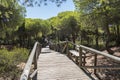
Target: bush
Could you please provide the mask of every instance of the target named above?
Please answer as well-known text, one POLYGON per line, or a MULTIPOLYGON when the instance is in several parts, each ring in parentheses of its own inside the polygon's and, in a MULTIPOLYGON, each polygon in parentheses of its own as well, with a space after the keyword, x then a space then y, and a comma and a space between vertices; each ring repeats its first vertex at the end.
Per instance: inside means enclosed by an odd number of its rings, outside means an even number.
POLYGON ((27 60, 29 51, 27 49, 23 48, 14 48, 13 50, 9 51, 6 49, 1 49, 0 52, 0 76, 3 77, 9 76, 9 77, 13 78, 17 77, 20 73, 20 71, 17 67, 17 65, 21 62, 23 62, 27 60))

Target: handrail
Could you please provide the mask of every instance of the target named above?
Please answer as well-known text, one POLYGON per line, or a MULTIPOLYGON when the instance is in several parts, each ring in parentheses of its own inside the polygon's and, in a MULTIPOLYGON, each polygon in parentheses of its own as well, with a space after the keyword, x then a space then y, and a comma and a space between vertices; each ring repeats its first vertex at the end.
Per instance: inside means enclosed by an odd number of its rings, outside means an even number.
MULTIPOLYGON (((22 74, 20 78, 20 80, 27 80, 29 75, 30 70, 33 60, 34 60, 36 59, 39 54, 41 52, 35 52, 40 50, 40 45, 39 42, 36 42, 34 45, 34 46, 31 52, 26 64, 22 74), (38 48, 39 50, 37 50, 38 48), (35 58, 35 59, 34 59, 34 58, 35 58)), ((36 62, 35 61, 35 63, 36 63, 36 62)))
MULTIPOLYGON (((110 54, 108 54, 104 52, 99 51, 92 48, 87 47, 82 45, 77 45, 69 41, 67 42, 71 44, 76 47, 75 48, 78 52, 79 50, 79 60, 78 62, 78 58, 75 57, 75 59, 76 61, 74 62, 78 63, 79 67, 85 70, 88 68, 90 68, 94 69, 94 74, 97 75, 97 69, 120 69, 120 66, 116 66, 118 65, 115 66, 111 66, 113 65, 109 66, 102 66, 98 65, 97 67, 97 62, 98 58, 97 60, 97 55, 101 55, 107 58, 108 58, 113 61, 117 63, 120 63, 120 57, 114 56, 110 54), (95 66, 88 66, 84 65, 86 64, 86 55, 84 54, 87 54, 89 52, 94 54, 94 64, 93 65, 95 66), (84 56, 83 58, 82 55, 84 55, 84 56)), ((70 53, 67 51, 68 57, 72 59, 71 57, 72 57, 70 53)))
POLYGON ((99 51, 92 48, 87 47, 82 45, 78 45, 72 42, 68 41, 66 42, 69 43, 73 45, 74 47, 74 49, 77 49, 75 50, 79 52, 76 54, 79 54, 79 56, 74 55, 73 53, 69 52, 68 47, 68 45, 66 50, 67 52, 67 56, 75 62, 81 69, 86 70, 88 69, 86 68, 90 68, 94 70, 94 74, 97 75, 97 70, 100 69, 120 69, 120 66, 116 66, 118 65, 114 66, 110 65, 112 66, 105 65, 107 66, 103 66, 97 65, 97 61, 98 63, 97 59, 98 60, 97 55, 101 55, 105 57, 110 59, 111 60, 112 60, 117 63, 120 63, 120 57, 115 56, 108 54, 104 52, 99 51), (89 53, 87 52, 95 54, 94 55, 94 61, 93 66, 87 66, 86 63, 86 56, 87 58, 86 54, 89 53))
POLYGON ((93 52, 95 54, 97 54, 102 55, 106 57, 114 60, 120 62, 120 58, 109 54, 107 54, 103 52, 96 50, 92 48, 87 47, 82 45, 78 45, 71 42, 69 40, 69 44, 70 42, 71 44, 76 46, 77 48, 81 48, 80 47, 85 50, 93 52))
POLYGON ((108 54, 105 53, 91 48, 81 45, 79 46, 82 48, 88 50, 95 53, 96 54, 102 55, 106 57, 114 60, 120 62, 120 58, 112 55, 108 54))
MULTIPOLYGON (((67 41, 59 41, 61 42, 54 43, 50 42, 49 47, 50 45, 50 49, 52 49, 58 51, 58 48, 60 45, 61 44, 67 43, 67 41)), ((63 52, 63 51, 64 50, 60 51, 63 52)))
MULTIPOLYGON (((65 49, 65 51, 67 56, 73 61, 82 69, 85 71, 90 71, 86 69, 93 69, 94 70, 93 73, 98 76, 100 74, 97 74, 98 71, 102 69, 120 69, 120 64, 119 66, 120 61, 120 57, 115 56, 110 54, 108 54, 104 52, 99 51, 92 48, 81 45, 78 45, 70 41, 65 41, 63 42, 59 42, 59 45, 63 43, 65 43, 65 45, 61 48, 62 50, 62 54, 65 49), (117 65, 101 65, 103 64, 99 65, 98 63, 98 59, 100 59, 96 56, 101 55, 105 57, 105 58, 109 58, 111 60, 117 63, 117 65), (94 56, 94 61, 92 65, 85 64, 87 63, 86 58, 91 56, 94 56), (72 52, 72 49, 70 52, 69 48, 69 44, 73 44, 71 45, 74 46, 75 51, 73 50, 75 52, 72 52), (91 54, 92 52, 92 55, 85 55, 88 53, 89 54, 90 53, 91 54)), ((55 44, 53 47, 55 46, 55 48, 57 48, 55 44)))

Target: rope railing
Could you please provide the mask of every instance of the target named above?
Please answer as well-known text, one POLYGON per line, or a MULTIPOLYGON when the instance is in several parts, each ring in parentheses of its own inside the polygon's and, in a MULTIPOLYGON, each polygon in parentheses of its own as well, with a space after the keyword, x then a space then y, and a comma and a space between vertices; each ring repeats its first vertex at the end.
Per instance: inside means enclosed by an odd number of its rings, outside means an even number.
POLYGON ((20 79, 21 80, 28 80, 29 78, 30 69, 31 69, 32 62, 34 62, 34 67, 36 70, 37 66, 37 60, 41 50, 41 44, 40 46, 39 42, 36 42, 34 45, 34 46, 31 52, 26 64, 23 71, 21 76, 20 79))

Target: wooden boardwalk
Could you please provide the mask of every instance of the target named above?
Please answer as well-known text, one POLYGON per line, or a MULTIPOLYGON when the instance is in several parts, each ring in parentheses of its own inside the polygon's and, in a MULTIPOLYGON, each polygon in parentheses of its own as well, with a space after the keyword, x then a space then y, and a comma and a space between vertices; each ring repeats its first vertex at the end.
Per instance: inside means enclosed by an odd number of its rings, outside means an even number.
POLYGON ((38 60, 37 66, 38 70, 37 68, 38 71, 37 76, 37 80, 93 80, 87 76, 82 69, 81 69, 75 64, 67 57, 64 55, 57 52, 53 51, 48 48, 42 48, 42 50, 38 60))

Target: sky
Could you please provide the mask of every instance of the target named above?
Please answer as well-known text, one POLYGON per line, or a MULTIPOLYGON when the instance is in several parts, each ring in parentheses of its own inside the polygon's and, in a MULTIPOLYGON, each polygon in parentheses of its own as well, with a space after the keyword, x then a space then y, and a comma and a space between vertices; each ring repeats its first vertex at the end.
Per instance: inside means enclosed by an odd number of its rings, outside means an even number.
POLYGON ((47 19, 52 17, 57 16, 58 13, 66 11, 74 11, 75 9, 75 8, 74 4, 72 0, 67 0, 66 2, 62 3, 60 7, 57 7, 55 3, 49 3, 47 6, 43 5, 39 6, 41 7, 34 6, 36 7, 27 7, 26 9, 27 13, 26 14, 26 18, 34 18, 47 19))

